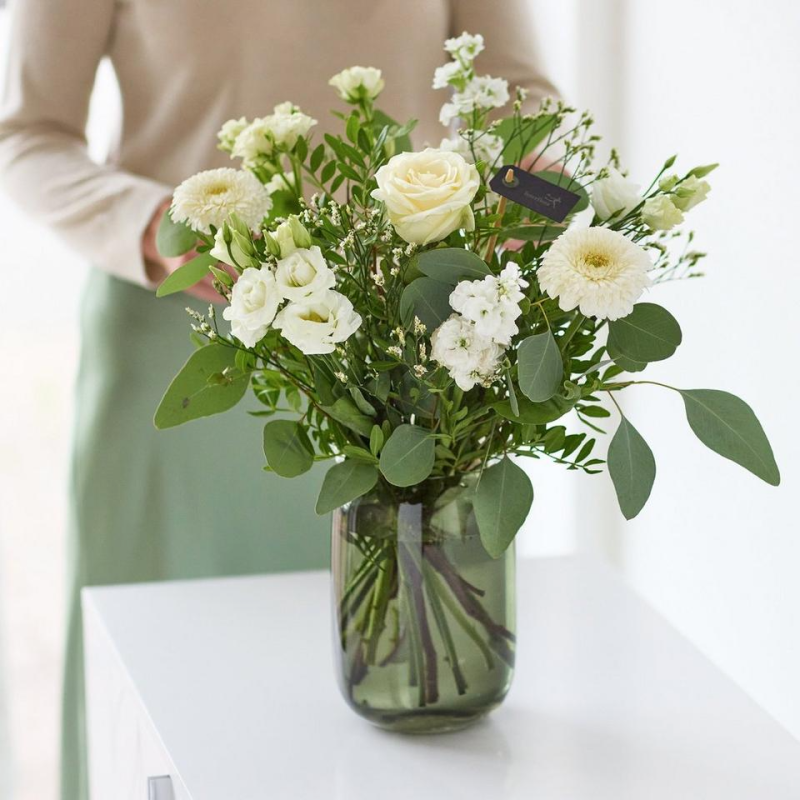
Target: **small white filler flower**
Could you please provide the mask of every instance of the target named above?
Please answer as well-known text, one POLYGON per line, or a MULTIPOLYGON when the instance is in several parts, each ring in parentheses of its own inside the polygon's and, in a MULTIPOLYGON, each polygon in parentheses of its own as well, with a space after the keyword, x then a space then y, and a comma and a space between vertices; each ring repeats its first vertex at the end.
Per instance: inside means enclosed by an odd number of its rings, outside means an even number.
POLYGON ((497 373, 503 348, 496 344, 490 339, 479 334, 474 323, 461 316, 454 314, 437 328, 431 336, 431 358, 447 369, 450 375, 462 390, 467 391, 473 388, 476 383, 488 384, 493 380, 497 373))
POLYGON ((538 284, 550 297, 558 299, 560 308, 565 311, 579 308, 581 313, 589 317, 612 320, 627 316, 642 293, 651 283, 648 272, 652 265, 650 258, 642 248, 618 232, 602 227, 568 230, 557 239, 546 254, 537 273, 538 284))

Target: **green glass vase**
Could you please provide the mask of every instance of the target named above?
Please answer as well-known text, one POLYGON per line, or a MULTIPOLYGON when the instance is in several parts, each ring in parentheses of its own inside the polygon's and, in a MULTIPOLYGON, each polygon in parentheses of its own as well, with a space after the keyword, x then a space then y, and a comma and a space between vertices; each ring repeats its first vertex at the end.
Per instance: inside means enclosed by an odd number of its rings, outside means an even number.
POLYGON ((347 703, 360 715, 380 727, 408 733, 436 733, 464 728, 503 702, 513 675, 515 639, 515 563, 513 545, 502 557, 492 560, 482 545, 470 503, 468 486, 434 479, 406 490, 380 483, 372 492, 334 511, 332 530, 332 568, 334 589, 336 658, 340 686, 347 703))

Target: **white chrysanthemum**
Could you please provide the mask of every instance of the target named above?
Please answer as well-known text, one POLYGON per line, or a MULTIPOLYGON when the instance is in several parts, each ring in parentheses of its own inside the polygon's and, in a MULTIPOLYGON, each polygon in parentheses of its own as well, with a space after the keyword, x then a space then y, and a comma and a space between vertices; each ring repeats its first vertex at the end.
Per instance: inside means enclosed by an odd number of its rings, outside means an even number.
POLYGON ((444 49, 453 56, 464 61, 472 61, 478 54, 484 50, 484 40, 481 34, 472 35, 464 31, 460 36, 448 39, 444 42, 444 49))
POLYGON ((194 230, 203 233, 211 233, 211 225, 218 229, 234 212, 252 231, 257 231, 263 219, 272 207, 272 202, 266 189, 256 177, 248 172, 231 168, 219 168, 198 173, 181 183, 174 192, 171 213, 173 220, 185 223, 194 230))
POLYGON ((501 156, 505 145, 502 137, 488 132, 477 136, 471 144, 462 136, 442 139, 439 149, 459 153, 470 163, 481 161, 490 166, 494 164, 501 156))
POLYGON ((275 317, 281 298, 273 273, 269 267, 264 266, 260 268, 246 268, 232 288, 231 305, 223 310, 223 318, 231 322, 231 332, 247 347, 253 347, 262 339, 275 317))
POLYGON ((337 343, 345 341, 360 327, 362 320, 347 297, 332 289, 303 303, 291 302, 280 311, 273 324, 290 343, 297 347, 306 355, 326 354, 335 351, 337 343))
POLYGON ((640 247, 618 232, 602 227, 567 230, 552 245, 544 257, 537 274, 540 287, 549 296, 557 299, 562 310, 571 310, 578 307, 581 313, 589 317, 612 320, 627 316, 633 309, 634 304, 651 282, 647 273, 652 264, 648 254, 640 247))
POLYGON ((477 332, 475 324, 461 316, 454 314, 434 331, 431 337, 431 358, 444 367, 462 390, 467 391, 474 387, 477 382, 487 386, 496 377, 503 352, 502 348, 490 339, 482 336, 477 332))

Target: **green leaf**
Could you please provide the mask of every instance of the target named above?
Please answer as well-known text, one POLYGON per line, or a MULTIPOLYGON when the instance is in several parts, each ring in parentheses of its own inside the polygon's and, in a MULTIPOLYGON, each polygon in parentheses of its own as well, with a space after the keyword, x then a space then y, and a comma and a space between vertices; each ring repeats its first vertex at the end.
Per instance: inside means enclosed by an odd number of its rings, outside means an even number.
POLYGON ((672 356, 682 340, 681 329, 674 317, 665 309, 653 303, 639 303, 629 316, 609 322, 608 346, 610 350, 634 362, 650 362, 663 360, 672 356))
POLYGON ((543 115, 527 120, 522 120, 518 126, 516 117, 512 117, 501 120, 495 128, 494 132, 502 138, 506 143, 502 156, 503 164, 518 164, 524 157, 534 150, 537 145, 544 140, 555 127, 558 121, 557 115, 543 115))
POLYGON ((312 152, 309 164, 311 171, 316 172, 319 168, 325 156, 325 149, 324 144, 319 144, 312 152))
POLYGON ((413 150, 413 145, 409 133, 415 127, 416 121, 410 122, 401 127, 394 119, 384 112, 379 109, 374 109, 372 120, 375 132, 378 133, 384 126, 389 126, 390 130, 390 138, 393 139, 394 147, 394 153, 408 152, 413 150))
POLYGON ((347 396, 342 396, 336 400, 334 404, 330 406, 324 406, 323 410, 336 420, 348 428, 365 437, 369 437, 373 424, 373 420, 368 416, 362 413, 351 398, 347 396))
POLYGON ((384 435, 380 425, 374 425, 370 434, 370 451, 375 457, 379 454, 384 442, 384 435))
POLYGON ((521 391, 533 402, 540 403, 548 400, 558 392, 563 375, 563 364, 558 346, 551 332, 547 332, 531 336, 521 342, 518 352, 518 381, 521 391))
POLYGON ((616 492, 620 508, 626 519, 633 519, 641 510, 649 498, 656 475, 656 465, 651 449, 631 423, 623 415, 619 426, 609 446, 607 458, 608 469, 616 492))
POLYGON ((218 344, 208 344, 194 352, 171 383, 163 397, 155 414, 154 423, 157 429, 170 428, 195 419, 223 412, 235 406, 245 394, 249 384, 250 374, 237 371, 235 365, 236 349, 218 344))
POLYGON ((358 387, 351 387, 349 391, 352 398, 359 411, 368 416, 376 416, 377 413, 375 409, 366 399, 361 391, 358 387))
POLYGON ((449 301, 449 297, 452 291, 452 287, 446 284, 428 277, 423 277, 415 280, 404 289, 400 302, 400 315, 406 325, 410 325, 416 315, 426 325, 428 332, 432 332, 453 313, 449 301))
POLYGON ((492 403, 491 407, 501 416, 508 420, 522 424, 545 424, 556 420, 573 409, 576 400, 568 400, 559 395, 541 403, 534 403, 523 397, 518 398, 519 414, 515 414, 508 400, 492 403))
POLYGON ((473 504, 481 540, 487 553, 495 559, 504 553, 523 524, 531 508, 534 494, 530 479, 524 471, 505 456, 500 462, 484 470, 480 478, 473 500, 473 504))
POLYGON ((288 478, 295 477, 308 471, 313 464, 314 459, 312 446, 303 427, 296 422, 289 420, 274 420, 265 426, 263 436, 263 449, 270 468, 278 475, 288 478))
POLYGON ((380 470, 388 482, 396 486, 403 487, 415 485, 426 479, 432 471, 435 460, 435 441, 427 430, 414 425, 404 424, 396 428, 384 445, 380 458, 380 470))
POLYGON ((217 259, 208 253, 203 253, 184 264, 166 278, 159 286, 156 293, 157 297, 162 297, 185 290, 199 282, 208 274, 210 265, 217 263, 217 259))
POLYGON ((376 467, 369 464, 348 460, 331 467, 326 474, 316 504, 316 514, 323 515, 369 492, 377 482, 380 474, 376 467))
POLYGON ((460 248, 438 248, 421 253, 415 258, 416 266, 421 273, 437 281, 454 286, 459 282, 465 280, 479 280, 492 273, 482 258, 470 251, 460 248))
POLYGON ((512 227, 501 230, 498 235, 498 239, 502 241, 510 239, 545 243, 553 241, 559 237, 567 228, 560 225, 528 225, 526 226, 512 227))
POLYGON ((173 221, 170 212, 168 211, 162 215, 156 237, 156 243, 158 251, 164 257, 176 257, 184 254, 191 250, 197 243, 198 237, 187 225, 173 221))
POLYGON ((647 366, 647 362, 636 361, 628 358, 620 353, 610 342, 607 346, 607 351, 609 356, 615 363, 618 367, 625 371, 630 373, 643 371, 647 366))
POLYGON ((749 405, 734 395, 719 390, 697 389, 680 391, 684 401, 688 423, 696 436, 710 449, 742 466, 769 484, 776 486, 780 484, 780 473, 769 442, 760 423, 749 405))

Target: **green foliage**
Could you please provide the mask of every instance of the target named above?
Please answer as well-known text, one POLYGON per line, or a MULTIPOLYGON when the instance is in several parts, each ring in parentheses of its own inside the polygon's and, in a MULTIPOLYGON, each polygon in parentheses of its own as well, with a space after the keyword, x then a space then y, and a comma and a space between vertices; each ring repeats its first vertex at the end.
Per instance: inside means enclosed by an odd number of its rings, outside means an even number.
POLYGON ((629 367, 666 359, 672 356, 682 340, 681 330, 675 318, 665 309, 653 303, 640 303, 635 306, 633 312, 626 317, 610 322, 608 341, 609 352, 623 358, 625 368, 629 371, 634 371, 629 367))
POLYGON ((536 403, 530 401, 525 398, 518 398, 519 413, 515 414, 508 400, 495 402, 491 406, 499 415, 506 419, 516 423, 537 425, 553 422, 572 410, 575 404, 574 400, 570 401, 560 396, 556 396, 544 402, 536 403))
POLYGON ((178 223, 172 220, 171 215, 168 211, 162 215, 156 237, 157 249, 162 256, 169 257, 176 257, 184 254, 191 250, 197 243, 198 237, 189 227, 182 223, 178 223))
POLYGON ((270 422, 265 426, 263 434, 263 447, 267 462, 272 471, 283 477, 290 478, 295 477, 308 471, 314 463, 314 457, 313 448, 303 427, 296 422, 289 420, 275 420, 270 422))
POLYGON ((656 475, 656 464, 651 450, 645 441, 630 422, 623 415, 617 430, 609 446, 607 459, 608 469, 614 485, 620 508, 625 518, 629 520, 637 516, 649 498, 656 475))
POLYGON ((680 390, 684 403, 688 422, 696 436, 708 447, 720 455, 737 463, 771 485, 780 485, 780 473, 774 458, 773 451, 760 423, 749 405, 734 395, 719 390, 697 389, 693 390, 680 390))
POLYGON ((167 277, 158 288, 156 293, 158 298, 186 290, 199 282, 208 275, 210 266, 217 263, 217 259, 213 257, 208 253, 203 253, 184 264, 167 277))
POLYGON ((415 316, 425 324, 428 330, 433 331, 453 313, 449 303, 449 298, 453 287, 429 277, 422 277, 415 280, 404 289, 400 303, 400 316, 406 326, 411 325, 415 316))
POLYGON ((518 353, 518 378, 521 391, 534 403, 542 403, 553 397, 559 390, 563 375, 563 366, 560 351, 550 330, 544 333, 531 336, 521 342, 518 353))
POLYGON ((503 164, 519 164, 523 158, 533 152, 539 144, 547 138, 557 126, 559 122, 557 115, 540 115, 528 120, 516 117, 500 120, 494 131, 506 142, 502 157, 503 164))
POLYGON ((435 441, 428 430, 414 425, 404 424, 395 429, 383 447, 380 457, 380 471, 389 483, 395 486, 404 487, 416 485, 430 476, 435 462, 435 441))
POLYGON ((250 374, 239 371, 235 366, 236 350, 231 347, 211 343, 197 350, 192 354, 168 388, 159 405, 154 418, 155 426, 160 429, 170 428, 198 418, 212 415, 226 411, 236 405, 245 394, 250 380, 250 374))
POLYGON ((341 397, 335 401, 333 405, 324 407, 323 411, 351 430, 365 437, 369 437, 374 423, 372 419, 361 411, 353 400, 349 397, 341 397))
POLYGON ((316 505, 316 514, 323 515, 369 492, 376 484, 379 478, 379 471, 375 466, 347 459, 343 462, 332 466, 325 475, 316 505))
POLYGON ((527 517, 533 502, 533 487, 526 473, 505 456, 501 461, 482 472, 473 500, 475 515, 482 543, 491 557, 497 558, 507 549, 527 517))
POLYGON ((415 265, 419 271, 428 277, 454 287, 459 282, 465 280, 479 280, 491 273, 485 261, 475 254, 467 250, 459 248, 438 248, 421 253, 415 259, 415 265))

